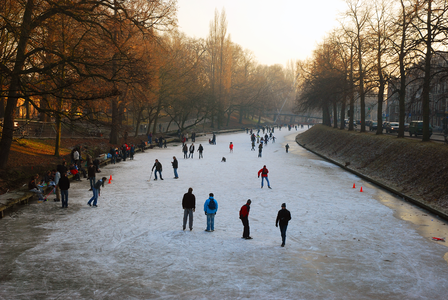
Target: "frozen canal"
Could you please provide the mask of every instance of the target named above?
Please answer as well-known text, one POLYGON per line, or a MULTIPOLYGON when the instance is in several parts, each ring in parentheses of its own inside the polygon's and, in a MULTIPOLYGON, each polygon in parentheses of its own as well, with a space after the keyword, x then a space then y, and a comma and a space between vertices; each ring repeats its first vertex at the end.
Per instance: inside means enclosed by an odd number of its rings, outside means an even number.
POLYGON ((433 216, 406 203, 300 148, 293 142, 297 131, 275 131, 277 141, 264 149, 262 158, 257 158, 257 152, 251 151, 249 135, 245 133, 217 135, 217 145, 208 145, 209 136, 196 139, 196 150, 199 143, 204 145, 204 159, 183 159, 180 145, 171 145, 166 149, 156 149, 137 154, 135 160, 104 167, 99 175, 114 178, 102 191, 97 208, 86 206, 91 195, 87 180, 72 184, 69 194, 69 208, 64 210, 56 202, 33 203, 0 220, 0 299, 309 299, 445 299, 448 286, 447 248, 444 243, 431 241, 431 237, 448 237, 447 225, 433 216), (197 202, 193 230, 182 231, 182 197, 189 187, 193 187, 197 202), (206 220, 202 206, 212 191, 219 204, 214 233, 205 232, 206 220), (275 218, 283 201, 291 212, 292 218, 288 228, 286 246, 282 249, 279 229, 275 227, 275 218), (250 198, 252 202, 249 218, 252 240, 241 240, 243 227, 238 217, 239 208, 250 198), (151 168, 156 158, 162 163, 164 180, 148 181, 151 168), (261 188, 257 173, 266 164, 272 189, 261 188), (171 163, 174 154, 179 160, 179 179, 174 179, 171 163), (229 153, 229 142, 234 144, 234 153, 229 153), (290 153, 285 153, 285 143, 291 145, 290 153), (224 155, 228 162, 220 162, 224 155))

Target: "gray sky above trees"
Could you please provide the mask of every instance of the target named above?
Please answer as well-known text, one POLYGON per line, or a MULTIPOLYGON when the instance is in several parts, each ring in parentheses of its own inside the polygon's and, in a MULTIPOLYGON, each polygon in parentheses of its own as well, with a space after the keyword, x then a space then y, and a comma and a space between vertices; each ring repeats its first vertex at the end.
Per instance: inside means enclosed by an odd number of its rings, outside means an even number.
POLYGON ((178 11, 179 29, 189 36, 200 38, 204 38, 208 35, 210 22, 213 18, 215 9, 225 9, 228 23, 228 32, 231 36, 232 41, 253 52, 260 63, 268 65, 277 64, 286 65, 288 60, 304 59, 310 56, 317 43, 321 40, 328 31, 337 26, 336 19, 340 11, 344 11, 347 6, 344 0, 319 0, 313 1, 279 0, 274 2, 267 0, 178 0, 178 11))

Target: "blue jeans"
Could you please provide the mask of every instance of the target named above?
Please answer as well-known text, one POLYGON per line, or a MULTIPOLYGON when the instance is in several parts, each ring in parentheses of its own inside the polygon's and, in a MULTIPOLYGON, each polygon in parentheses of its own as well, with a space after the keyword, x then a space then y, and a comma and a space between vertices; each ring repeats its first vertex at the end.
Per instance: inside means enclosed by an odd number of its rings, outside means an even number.
POLYGON ((61 193, 61 197, 62 205, 63 209, 64 207, 68 207, 68 190, 62 190, 60 191, 61 193))
POLYGON ((177 168, 172 169, 174 170, 175 179, 176 178, 178 178, 177 168))
POLYGON ((264 179, 266 179, 268 186, 269 187, 270 187, 270 183, 268 179, 268 177, 262 177, 261 187, 263 187, 264 179))
POLYGON ((280 229, 282 240, 282 244, 284 245, 286 240, 286 236, 287 226, 289 225, 280 225, 280 229))
POLYGON ((89 180, 91 189, 93 190, 93 189, 95 182, 95 177, 90 177, 89 180))
POLYGON ((157 175, 157 171, 158 172, 161 179, 163 179, 162 176, 161 171, 157 170, 154 172, 155 178, 156 179, 158 179, 157 175))
POLYGON ((207 214, 207 229, 205 230, 210 231, 214 231, 214 220, 215 214, 207 214))
POLYGON ((93 200, 93 204, 94 206, 97 205, 98 193, 98 189, 94 188, 92 188, 93 193, 93 197, 88 201, 89 206, 93 200))

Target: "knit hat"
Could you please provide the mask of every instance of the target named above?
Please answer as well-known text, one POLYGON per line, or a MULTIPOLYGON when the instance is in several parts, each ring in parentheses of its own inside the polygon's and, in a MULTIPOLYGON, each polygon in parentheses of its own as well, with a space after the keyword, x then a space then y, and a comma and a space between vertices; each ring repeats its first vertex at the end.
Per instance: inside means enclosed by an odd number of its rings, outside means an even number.
POLYGON ((284 203, 282 203, 281 207, 286 207, 286 204, 284 203))

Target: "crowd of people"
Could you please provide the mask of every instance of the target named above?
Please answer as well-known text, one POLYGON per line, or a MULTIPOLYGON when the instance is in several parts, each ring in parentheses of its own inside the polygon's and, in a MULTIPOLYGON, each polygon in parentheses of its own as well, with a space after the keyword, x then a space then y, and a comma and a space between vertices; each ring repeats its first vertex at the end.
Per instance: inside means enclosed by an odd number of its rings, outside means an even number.
MULTIPOLYGON (((41 181, 38 174, 31 178, 27 188, 38 195, 39 200, 45 201, 52 192, 57 196, 53 201, 62 202, 62 208, 68 208, 68 192, 70 185, 69 175, 73 175, 73 180, 81 181, 81 176, 88 179, 93 196, 87 203, 89 206, 98 207, 98 195, 107 180, 106 176, 96 181, 96 174, 100 172, 98 159, 94 160, 86 153, 87 165, 87 170, 85 170, 81 152, 83 147, 74 147, 71 153, 71 161, 68 167, 65 160, 53 170, 46 172, 41 181), (44 187, 52 187, 50 193, 45 196, 44 187)), ((267 146, 269 140, 275 144, 274 127, 262 127, 255 132, 252 128, 245 131, 250 135, 252 150, 255 150, 255 142, 258 143, 259 154, 261 158, 263 147, 267 146)), ((193 231, 193 214, 196 208, 196 200, 191 187, 182 199, 182 206, 184 210, 183 225, 185 231, 189 219, 189 229, 193 231)), ((108 156, 113 164, 128 159, 133 160, 135 152, 135 145, 124 143, 121 147, 111 148, 108 156)), ((218 209, 218 203, 212 192, 204 204, 204 212, 207 217, 206 232, 214 232, 214 219, 218 209)), ((203 147, 200 143, 197 151, 194 144, 196 133, 191 134, 192 143, 188 146, 188 133, 180 136, 183 146, 184 159, 193 158, 195 150, 199 153, 199 159, 203 158, 203 147)), ((282 238, 282 248, 285 244, 287 227, 291 216, 284 202, 282 208, 278 213, 275 225, 279 225, 282 238)), ((243 226, 243 239, 253 239, 250 235, 249 218, 250 206, 252 202, 250 198, 240 209, 240 216, 243 226)), ((162 163, 156 158, 151 171, 151 177, 154 170, 154 180, 163 180, 162 173, 162 163)), ((266 181, 269 189, 272 189, 268 177, 268 170, 265 164, 258 172, 258 179, 261 175, 261 189, 266 181)), ((172 165, 175 179, 179 179, 177 158, 173 155, 172 165)), ((155 141, 161 148, 165 140, 161 137, 155 141)), ((210 144, 216 145, 216 136, 213 132, 213 137, 209 140, 210 144)), ((229 148, 231 154, 234 149, 234 144, 230 141, 229 148)), ((147 143, 142 141, 140 147, 143 152, 147 143)), ((151 132, 148 136, 148 143, 152 142, 151 132)), ((287 143, 286 152, 288 153, 289 146, 287 143)), ((288 125, 288 130, 294 127, 288 125)), ((281 131, 281 126, 277 127, 281 131)))
MULTIPOLYGON (((183 222, 183 230, 187 229, 187 220, 190 231, 193 230, 193 214, 196 209, 196 199, 193 193, 193 188, 190 187, 184 195, 182 199, 182 207, 184 211, 183 222)), ((259 129, 256 134, 253 129, 246 129, 246 132, 251 135, 252 151, 255 147, 255 140, 259 145, 259 158, 261 154, 264 145, 267 146, 268 140, 275 144, 274 127, 264 127, 259 129)), ((218 209, 218 201, 214 198, 214 194, 210 193, 208 198, 204 204, 204 212, 207 217, 206 227, 205 231, 210 232, 214 232, 214 219, 218 209)), ((283 203, 279 212, 275 223, 276 227, 280 226, 282 241, 281 247, 285 247, 286 233, 288 223, 291 218, 290 212, 286 208, 286 204, 283 203)), ((240 208, 240 218, 243 224, 243 234, 242 238, 247 239, 253 239, 250 235, 250 230, 248 217, 249 215, 251 201, 250 199, 240 208)), ((188 147, 188 134, 184 134, 181 139, 182 143, 182 151, 184 155, 184 159, 194 158, 195 147, 194 140, 188 147)), ((261 175, 261 189, 263 187, 266 180, 269 190, 271 187, 268 176, 269 172, 265 164, 258 172, 258 179, 261 175)), ((162 164, 157 158, 151 170, 154 174, 155 181, 159 178, 163 181, 162 174, 162 164)), ((172 166, 174 173, 174 179, 178 179, 178 163, 177 158, 173 156, 172 166)), ((209 139, 209 144, 216 145, 216 136, 214 132, 212 139, 209 139)), ((199 158, 202 158, 203 147, 200 143, 197 151, 199 154, 199 158)), ((233 154, 234 146, 233 141, 229 143, 229 152, 233 154)), ((289 146, 287 143, 286 152, 288 153, 289 146)), ((288 126, 288 129, 291 130, 292 126, 288 126)), ((277 128, 281 131, 281 125, 277 128)))

